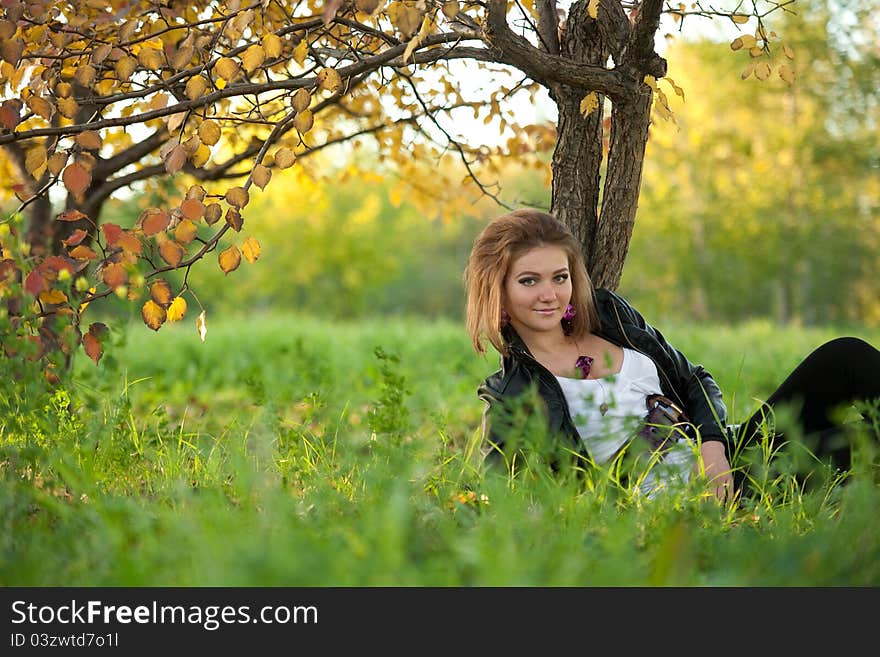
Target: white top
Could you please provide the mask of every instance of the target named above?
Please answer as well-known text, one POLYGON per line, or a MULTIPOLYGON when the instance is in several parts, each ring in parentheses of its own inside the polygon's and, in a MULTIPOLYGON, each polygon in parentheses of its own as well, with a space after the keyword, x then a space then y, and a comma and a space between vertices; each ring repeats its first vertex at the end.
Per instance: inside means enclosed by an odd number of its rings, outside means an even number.
MULTIPOLYGON (((658 372, 651 358, 631 349, 623 348, 623 361, 619 373, 596 379, 577 379, 557 376, 568 405, 571 416, 585 446, 596 464, 606 463, 641 429, 647 413, 646 398, 650 395, 659 394, 661 389, 658 372)), ((651 467, 640 486, 643 492, 651 496, 667 481, 680 476, 685 483, 695 460, 694 445, 690 439, 683 439, 673 445, 661 461, 651 467)))

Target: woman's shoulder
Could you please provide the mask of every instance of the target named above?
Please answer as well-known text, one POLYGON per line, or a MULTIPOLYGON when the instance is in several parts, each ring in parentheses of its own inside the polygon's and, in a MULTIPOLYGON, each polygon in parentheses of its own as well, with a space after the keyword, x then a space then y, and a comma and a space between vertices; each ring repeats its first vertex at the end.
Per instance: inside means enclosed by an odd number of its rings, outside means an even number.
POLYGON ((636 312, 633 306, 623 297, 615 292, 605 288, 595 288, 594 293, 597 313, 604 324, 615 319, 617 315, 622 313, 622 318, 624 321, 633 319, 633 315, 636 312))
POLYGON ((483 380, 478 390, 478 395, 482 398, 489 396, 498 399, 517 394, 530 377, 524 371, 522 364, 518 359, 512 357, 502 358, 501 367, 483 380))

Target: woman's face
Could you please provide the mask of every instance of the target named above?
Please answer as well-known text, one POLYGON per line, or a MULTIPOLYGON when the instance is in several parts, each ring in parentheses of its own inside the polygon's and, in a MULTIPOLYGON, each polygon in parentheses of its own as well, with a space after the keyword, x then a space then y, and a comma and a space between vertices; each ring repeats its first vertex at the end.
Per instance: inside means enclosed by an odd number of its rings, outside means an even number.
POLYGON ((561 247, 548 245, 533 248, 512 261, 505 280, 502 306, 509 316, 514 329, 525 338, 529 332, 539 332, 562 329, 560 323, 572 296, 572 287, 567 255, 561 247))

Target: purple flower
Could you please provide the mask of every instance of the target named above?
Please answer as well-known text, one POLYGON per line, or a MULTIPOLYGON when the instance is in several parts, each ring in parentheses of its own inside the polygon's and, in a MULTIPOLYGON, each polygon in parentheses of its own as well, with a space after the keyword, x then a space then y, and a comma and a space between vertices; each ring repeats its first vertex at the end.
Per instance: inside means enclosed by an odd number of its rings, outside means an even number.
POLYGON ((589 356, 581 355, 576 361, 575 366, 581 369, 582 375, 584 379, 588 378, 589 374, 591 370, 591 366, 593 362, 593 358, 589 356))
POLYGON ((576 314, 575 310, 571 304, 568 305, 562 319, 568 321, 572 320, 576 314))

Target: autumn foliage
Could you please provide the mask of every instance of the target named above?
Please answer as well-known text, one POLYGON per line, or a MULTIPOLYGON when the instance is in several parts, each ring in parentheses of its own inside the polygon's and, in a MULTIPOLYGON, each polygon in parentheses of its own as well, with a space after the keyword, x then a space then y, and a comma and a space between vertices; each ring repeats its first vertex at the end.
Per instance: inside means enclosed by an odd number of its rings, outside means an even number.
MULTIPOLYGON (((605 250, 603 239, 619 239, 624 253, 634 216, 651 97, 664 98, 657 81, 665 76, 665 62, 653 52, 652 37, 664 10, 682 20, 703 10, 697 5, 668 7, 658 0, 633 3, 577 2, 563 21, 553 0, 516 3, 425 0, 310 0, 301 4, 278 0, 80 0, 3 0, 0 27, 0 137, 8 186, 18 205, 1 225, 0 293, 6 305, 4 333, 37 344, 37 355, 80 347, 98 363, 106 327, 82 320, 89 303, 113 294, 140 304, 143 322, 154 331, 187 315, 187 297, 200 306, 189 284, 190 267, 216 249, 218 266, 227 274, 260 258, 261 244, 245 234, 251 195, 328 145, 370 143, 376 161, 388 163, 421 194, 444 193, 460 199, 461 180, 417 180, 416 170, 452 153, 468 173, 466 183, 483 194, 494 195, 479 173, 490 169, 493 154, 533 158, 548 127, 521 124, 510 100, 546 88, 561 107, 570 95, 583 122, 558 135, 559 145, 579 140, 599 144, 599 159, 577 170, 597 171, 588 203, 554 192, 553 207, 566 222, 585 222, 584 247, 605 250), (129 225, 101 221, 102 206, 117 191, 162 178, 175 181, 161 204, 144 209, 129 225), (508 137, 499 148, 473 143, 449 127, 462 112, 472 113, 508 137), (466 87, 463 63, 492 71, 494 87, 476 94, 466 87), (597 64, 573 50, 580 28, 596 47, 597 64), (599 206, 598 173, 602 157, 609 159, 605 198, 599 206), (173 290, 167 273, 182 269, 184 281, 173 290), (607 100, 622 113, 601 118, 607 100), (597 220, 600 210, 609 218, 604 229, 597 220)), ((761 23, 768 7, 751 12, 759 28, 739 41, 738 48, 770 50, 761 23)), ((623 259, 621 252, 607 262, 595 258, 598 281, 616 282, 623 259)), ((566 172, 560 149, 553 164, 554 186, 566 172)), ((750 16, 736 11, 714 13, 744 24, 750 16)), ((197 326, 204 340, 206 326, 203 308, 197 326)), ((572 190, 588 183, 574 178, 565 182, 572 190)), ((760 78, 766 70, 756 63, 753 73, 760 78)), ((664 115, 664 102, 653 109, 664 115)))

